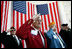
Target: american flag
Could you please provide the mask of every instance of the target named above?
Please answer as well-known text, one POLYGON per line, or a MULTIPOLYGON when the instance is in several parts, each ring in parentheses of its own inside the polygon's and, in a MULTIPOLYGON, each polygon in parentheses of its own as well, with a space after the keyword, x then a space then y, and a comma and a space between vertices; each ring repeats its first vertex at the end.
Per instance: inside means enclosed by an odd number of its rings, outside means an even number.
POLYGON ((59 16, 58 5, 57 1, 55 2, 54 2, 47 4, 36 5, 37 9, 37 13, 39 14, 40 12, 41 16, 42 21, 43 20, 41 29, 42 31, 49 30, 49 25, 51 22, 55 22, 55 23, 57 27, 57 33, 59 33, 60 29, 60 20, 59 16))
MULTIPOLYGON (((13 1, 13 14, 12 12, 13 16, 12 18, 13 20, 13 24, 12 22, 13 26, 17 29, 15 30, 18 30, 20 26, 26 22, 28 20, 32 18, 32 16, 38 13, 42 14, 41 15, 40 18, 43 20, 42 25, 40 30, 42 31, 49 30, 49 26, 47 25, 51 24, 49 23, 54 21, 56 23, 57 29, 58 34, 60 30, 60 21, 58 7, 58 2, 56 2, 58 1, 47 4, 36 5, 31 3, 27 1, 13 1)), ((25 40, 22 40, 23 48, 26 48, 26 45, 25 40)), ((0 11, 3 12, 1 14, 5 12, 0 11)), ((1 20, 4 21, 4 20, 5 19, 1 20)), ((1 3, 1 5, 2 5, 2 4, 1 3)), ((1 7, 2 9, 2 6, 1 7)), ((7 7, 6 6, 6 8, 7 8, 7 7)), ((3 17, 3 16, 2 15, 2 17, 3 17)), ((4 23, 4 22, 3 21, 3 23, 4 23)), ((1 25, 1 27, 2 27, 2 26, 1 25)), ((1 30, 2 30, 2 29, 1 28, 1 30)))

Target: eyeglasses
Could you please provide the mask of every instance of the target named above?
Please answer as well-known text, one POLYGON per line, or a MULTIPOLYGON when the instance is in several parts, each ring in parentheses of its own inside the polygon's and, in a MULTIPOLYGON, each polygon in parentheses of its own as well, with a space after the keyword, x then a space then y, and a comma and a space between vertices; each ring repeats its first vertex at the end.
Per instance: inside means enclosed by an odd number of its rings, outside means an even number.
POLYGON ((16 31, 16 29, 12 29, 9 31, 16 31))

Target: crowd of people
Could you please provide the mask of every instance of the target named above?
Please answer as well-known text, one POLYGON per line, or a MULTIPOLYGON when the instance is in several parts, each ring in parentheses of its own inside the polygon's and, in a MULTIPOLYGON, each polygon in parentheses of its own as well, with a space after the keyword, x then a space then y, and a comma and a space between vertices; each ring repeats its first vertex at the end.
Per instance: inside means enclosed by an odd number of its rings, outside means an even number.
POLYGON ((36 15, 36 16, 26 22, 17 30, 13 27, 12 27, 7 31, 2 32, 1 35, 1 42, 5 47, 6 48, 23 48, 21 40, 25 40, 26 42, 27 49, 28 48, 71 48, 71 43, 72 45, 71 40, 71 30, 68 26, 68 24, 62 24, 61 26, 61 30, 59 34, 57 33, 56 28, 55 22, 51 22, 49 25, 49 30, 46 32, 41 32, 39 29, 41 28, 41 24, 42 20, 40 19, 39 15, 36 15), (7 35, 8 32, 10 32, 10 35, 7 35))

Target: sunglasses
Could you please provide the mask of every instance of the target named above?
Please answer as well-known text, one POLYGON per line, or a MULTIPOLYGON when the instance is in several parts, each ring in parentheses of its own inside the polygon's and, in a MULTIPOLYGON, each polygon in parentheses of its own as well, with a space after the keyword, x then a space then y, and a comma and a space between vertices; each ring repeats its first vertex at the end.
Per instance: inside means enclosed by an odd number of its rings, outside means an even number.
POLYGON ((14 30, 9 30, 12 31, 16 31, 16 29, 12 29, 14 30))

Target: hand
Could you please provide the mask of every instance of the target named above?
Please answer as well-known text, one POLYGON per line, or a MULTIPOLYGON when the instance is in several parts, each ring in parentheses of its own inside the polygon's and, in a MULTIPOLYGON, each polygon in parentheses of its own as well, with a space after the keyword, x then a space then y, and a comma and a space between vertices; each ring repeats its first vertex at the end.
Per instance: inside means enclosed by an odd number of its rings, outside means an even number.
POLYGON ((32 18, 34 21, 40 18, 40 14, 37 15, 37 14, 32 17, 32 18))

